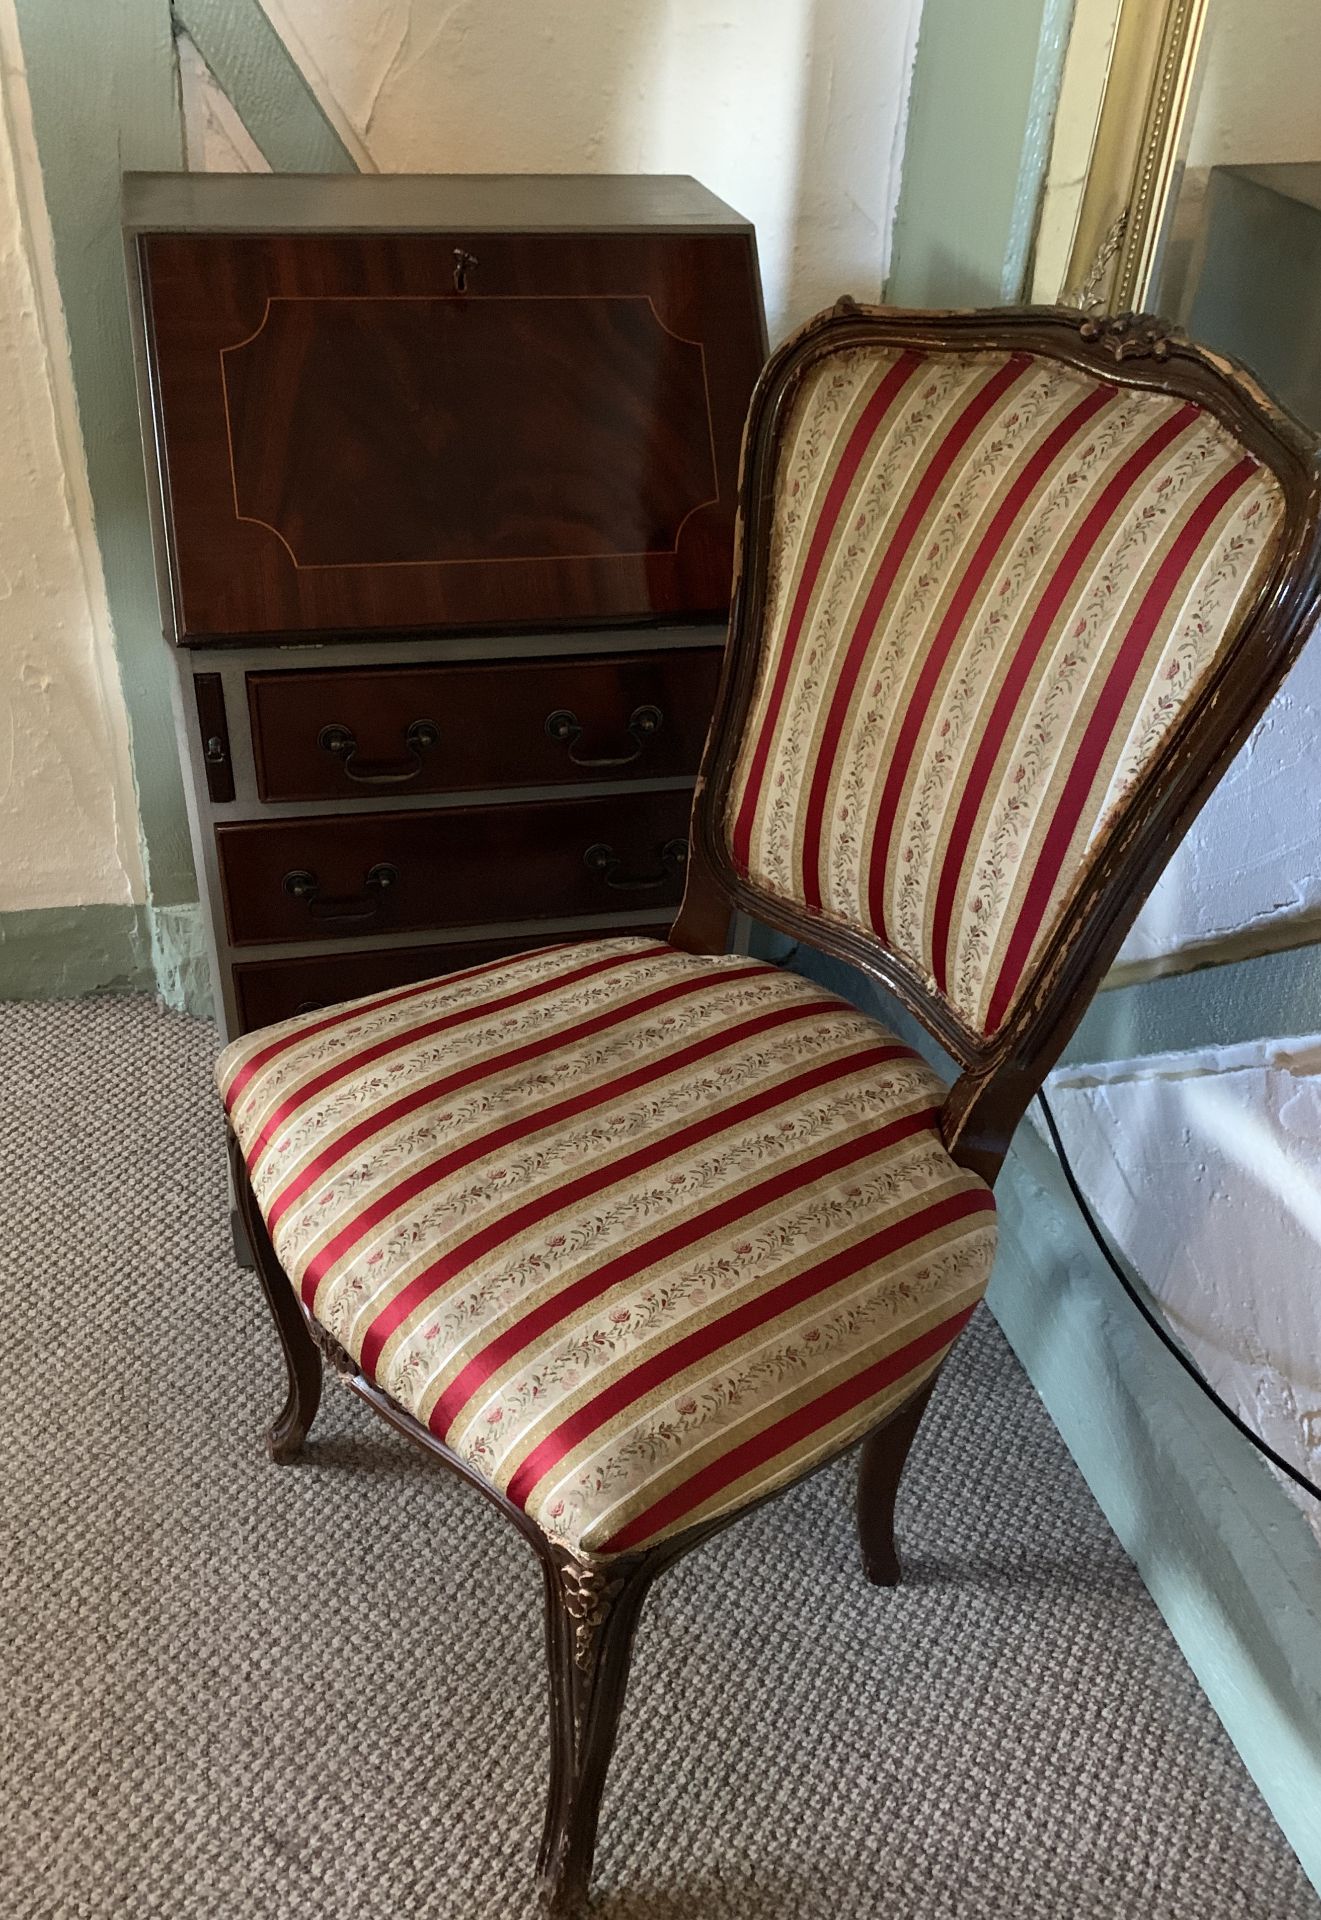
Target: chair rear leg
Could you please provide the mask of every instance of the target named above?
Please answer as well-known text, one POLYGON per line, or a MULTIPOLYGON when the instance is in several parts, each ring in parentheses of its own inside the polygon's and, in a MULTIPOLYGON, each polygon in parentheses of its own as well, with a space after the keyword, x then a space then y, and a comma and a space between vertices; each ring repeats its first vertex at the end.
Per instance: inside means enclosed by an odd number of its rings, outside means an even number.
POLYGON ((320 1403, 323 1375, 321 1356, 309 1332, 289 1280, 279 1262, 258 1206, 241 1152, 231 1134, 230 1153, 236 1199, 265 1297, 276 1327, 286 1365, 287 1391, 283 1407, 266 1432, 266 1447, 273 1462, 285 1463, 298 1455, 314 1420, 320 1403))
POLYGON ((891 1587, 900 1584, 901 1570, 894 1537, 894 1518, 897 1495, 904 1466, 938 1376, 938 1371, 878 1430, 868 1437, 861 1448, 857 1497, 858 1528, 865 1574, 872 1584, 891 1587))
POLYGON ((544 1905, 554 1915, 572 1915, 585 1901, 590 1880, 601 1800, 626 1691, 634 1634, 653 1574, 646 1562, 632 1561, 593 1566, 557 1553, 545 1561, 546 1635, 550 1688, 551 1774, 545 1824, 538 1860, 538 1879, 544 1905))

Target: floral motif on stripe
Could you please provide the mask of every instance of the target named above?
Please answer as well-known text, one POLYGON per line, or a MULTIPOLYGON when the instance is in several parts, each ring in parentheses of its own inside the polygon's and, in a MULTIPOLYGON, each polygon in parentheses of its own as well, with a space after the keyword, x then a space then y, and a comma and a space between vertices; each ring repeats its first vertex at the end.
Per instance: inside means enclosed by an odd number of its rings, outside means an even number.
MULTIPOLYGON (((942 1252, 925 1254, 833 1313, 822 1314, 675 1394, 616 1434, 613 1430, 584 1465, 540 1491, 530 1508, 549 1537, 594 1552, 621 1522, 646 1506, 656 1487, 679 1484, 694 1448, 715 1449, 764 1416, 766 1407, 788 1399, 837 1360, 850 1368, 881 1350, 885 1333, 905 1314, 916 1320, 929 1298, 951 1317, 961 1302, 978 1300, 986 1286, 987 1239, 985 1229, 942 1252)), ((757 1480, 755 1498, 809 1469, 815 1460, 846 1446, 875 1423, 878 1408, 869 1398, 842 1431, 834 1426, 757 1480)), ((705 1505, 702 1519, 712 1519, 746 1502, 749 1492, 741 1487, 731 1496, 705 1505)), ((906 1372, 884 1397, 898 1402, 912 1392, 915 1380, 906 1372)))
POLYGON ((903 682, 921 660, 924 638, 928 636, 973 536, 1000 488, 1007 458, 1018 455, 1054 411, 1065 383, 1061 368, 1045 364, 1017 391, 973 454, 953 475, 939 502, 940 512, 909 568, 891 616, 877 633, 877 644, 869 653, 862 678, 864 690, 852 731, 841 742, 841 763, 835 775, 837 790, 829 849, 830 873, 829 910, 845 917, 866 891, 867 826, 879 783, 883 779, 903 682))

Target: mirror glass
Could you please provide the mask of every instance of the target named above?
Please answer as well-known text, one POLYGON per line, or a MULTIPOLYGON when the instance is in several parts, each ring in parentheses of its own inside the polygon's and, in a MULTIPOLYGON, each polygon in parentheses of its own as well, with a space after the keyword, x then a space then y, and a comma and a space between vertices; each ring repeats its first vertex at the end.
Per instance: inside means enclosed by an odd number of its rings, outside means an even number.
POLYGON ((1182 150, 1146 305, 1187 329, 1191 336, 1246 360, 1274 392, 1315 428, 1321 429, 1321 62, 1321 7, 1316 0, 1210 0, 1195 94, 1183 131, 1182 150))

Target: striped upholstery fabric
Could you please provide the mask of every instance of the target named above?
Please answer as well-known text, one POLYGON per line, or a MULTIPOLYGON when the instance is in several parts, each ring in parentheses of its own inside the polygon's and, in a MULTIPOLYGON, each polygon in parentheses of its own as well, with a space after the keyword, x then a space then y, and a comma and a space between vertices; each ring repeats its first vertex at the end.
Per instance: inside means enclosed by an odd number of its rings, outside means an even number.
POLYGON ((1130 790, 1240 622, 1275 548, 1282 506, 1278 485, 1205 411, 1168 396, 1112 386, 1052 360, 1008 353, 931 354, 857 347, 837 350, 808 369, 789 418, 778 474, 766 617, 755 696, 737 760, 724 829, 732 864, 767 892, 874 935, 913 964, 973 1031, 1000 1027, 1130 790))
POLYGON ((943 1089, 926 1065, 871 1020, 805 980, 739 956, 694 957, 657 942, 628 938, 552 948, 297 1019, 243 1038, 223 1054, 217 1077, 278 1255, 307 1307, 380 1387, 568 1548, 592 1558, 638 1548, 755 1499, 856 1438, 933 1371, 986 1287, 995 1238, 990 1191, 949 1159, 935 1129, 943 1089))

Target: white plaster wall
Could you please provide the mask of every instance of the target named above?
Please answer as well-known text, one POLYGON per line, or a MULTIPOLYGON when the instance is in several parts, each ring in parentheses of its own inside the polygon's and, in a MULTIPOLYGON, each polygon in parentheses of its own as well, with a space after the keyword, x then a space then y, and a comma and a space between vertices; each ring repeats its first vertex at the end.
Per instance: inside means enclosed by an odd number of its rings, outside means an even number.
POLYGON ((386 171, 600 171, 692 173, 756 223, 773 338, 844 291, 877 299, 886 273, 920 0, 611 0, 610 5, 585 5, 582 0, 265 0, 267 12, 334 116, 349 125, 373 164, 386 171))
MULTIPOLYGON (((1075 1170, 1114 1240, 1137 1269, 1171 1327, 1224 1399, 1290 1463, 1321 1483, 1321 1037, 1064 1070, 1051 1080, 1051 1104, 1075 1170)), ((1321 1545, 1321 1506, 1280 1476, 1310 1520, 1321 1545)))
POLYGON ((127 730, 96 543, 23 69, 11 0, 0 0, 0 874, 0 911, 93 903, 125 903, 143 897, 137 820, 128 755, 127 730))

